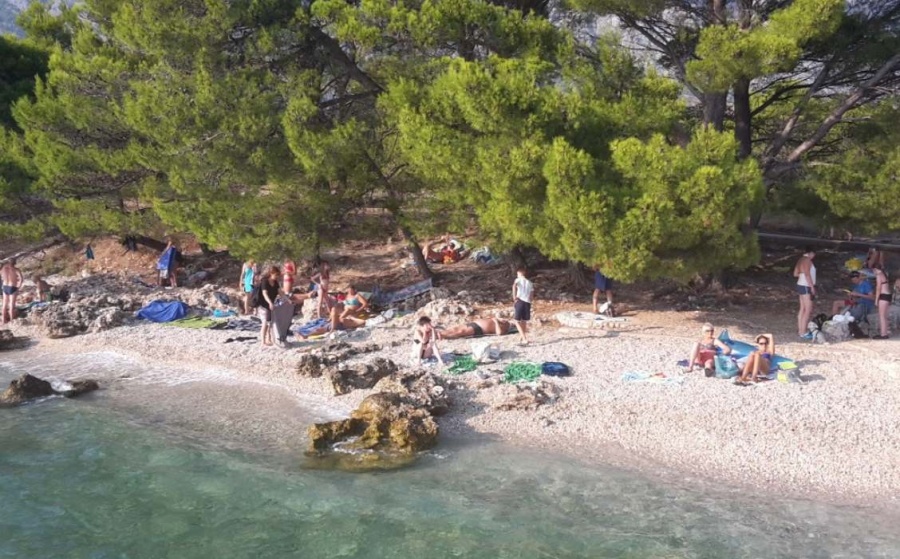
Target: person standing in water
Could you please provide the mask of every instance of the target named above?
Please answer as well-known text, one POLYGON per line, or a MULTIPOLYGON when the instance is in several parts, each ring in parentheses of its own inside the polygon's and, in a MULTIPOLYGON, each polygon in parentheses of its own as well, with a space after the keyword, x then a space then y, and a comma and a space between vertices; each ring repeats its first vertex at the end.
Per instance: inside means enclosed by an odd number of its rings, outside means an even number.
POLYGON ((799 298, 800 308, 797 316, 798 334, 801 338, 809 340, 814 336, 808 329, 808 325, 813 313, 813 302, 816 295, 816 270, 813 260, 816 252, 810 247, 806 247, 804 253, 797 262, 792 273, 797 279, 796 288, 799 298))
POLYGON ((24 277, 22 273, 16 266, 16 259, 12 258, 0 268, 0 280, 2 280, 2 323, 7 324, 8 322, 17 318, 16 311, 16 301, 18 296, 18 292, 24 281, 24 277))
POLYGON ((526 276, 527 273, 524 267, 517 268, 517 277, 512 286, 512 293, 514 301, 514 320, 519 331, 521 344, 526 345, 530 342, 527 337, 527 323, 531 318, 531 310, 534 288, 533 284, 526 276))

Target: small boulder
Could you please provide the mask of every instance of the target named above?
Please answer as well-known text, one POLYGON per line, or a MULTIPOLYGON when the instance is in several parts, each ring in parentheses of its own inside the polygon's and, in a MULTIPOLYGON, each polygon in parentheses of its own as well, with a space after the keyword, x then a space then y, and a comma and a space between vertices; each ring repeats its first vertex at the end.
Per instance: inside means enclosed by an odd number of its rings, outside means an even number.
POLYGON ((62 383, 60 389, 55 389, 51 383, 28 374, 25 374, 11 381, 9 386, 0 396, 0 406, 16 406, 32 399, 55 395, 62 395, 68 397, 73 397, 99 389, 98 383, 93 380, 81 380, 62 383))
POLYGON ((336 396, 346 394, 356 389, 368 389, 374 387, 379 380, 397 371, 399 367, 391 360, 377 357, 373 362, 354 367, 343 367, 329 370, 327 374, 336 396))
POLYGON ((10 406, 20 404, 32 399, 54 395, 56 393, 53 389, 51 383, 28 374, 25 374, 11 381, 8 387, 0 396, 0 404, 10 406))

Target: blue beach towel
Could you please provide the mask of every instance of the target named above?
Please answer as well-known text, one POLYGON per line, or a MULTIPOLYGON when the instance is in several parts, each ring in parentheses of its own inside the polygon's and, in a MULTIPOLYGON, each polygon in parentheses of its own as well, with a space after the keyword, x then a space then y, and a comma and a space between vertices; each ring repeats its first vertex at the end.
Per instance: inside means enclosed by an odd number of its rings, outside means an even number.
POLYGON ((157 270, 169 270, 173 268, 176 255, 176 250, 174 247, 170 247, 164 251, 160 257, 157 264, 157 270))
POLYGON ((308 336, 312 332, 322 327, 330 324, 329 320, 325 318, 320 318, 307 323, 295 329, 299 333, 303 336, 308 336))
POLYGON ((139 310, 135 316, 157 323, 170 322, 185 317, 189 308, 185 303, 178 301, 169 301, 155 300, 139 310))

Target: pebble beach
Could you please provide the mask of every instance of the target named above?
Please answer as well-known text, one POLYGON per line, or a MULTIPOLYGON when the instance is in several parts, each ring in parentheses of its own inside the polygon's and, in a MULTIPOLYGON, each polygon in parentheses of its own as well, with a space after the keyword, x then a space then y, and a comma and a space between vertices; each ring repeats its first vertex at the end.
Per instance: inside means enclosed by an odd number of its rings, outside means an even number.
MULTIPOLYGON (((530 346, 520 346, 515 336, 484 338, 501 348, 501 360, 451 379, 452 412, 440 418, 441 437, 487 437, 676 480, 693 480, 841 503, 898 505, 900 496, 900 342, 859 340, 830 345, 815 345, 792 340, 779 344, 778 352, 797 361, 804 383, 790 385, 773 380, 742 388, 727 380, 705 377, 702 372, 685 373, 676 362, 686 358, 702 324, 711 317, 681 312, 638 312, 617 329, 559 327, 548 320, 537 321, 530 346), (561 361, 572 367, 572 376, 542 380, 555 386, 560 397, 554 402, 531 410, 499 410, 497 406, 509 397, 510 385, 484 382, 485 377, 513 361, 561 361), (670 380, 662 382, 626 382, 621 377, 628 372, 664 373, 670 380)), ((248 381, 275 384, 308 402, 312 397, 336 417, 350 412, 371 390, 360 390, 336 397, 325 379, 298 376, 295 366, 303 353, 324 345, 324 341, 293 342, 288 348, 262 347, 256 343, 224 343, 235 332, 183 329, 144 323, 136 323, 101 332, 57 340, 42 339, 31 351, 85 353, 110 350, 145 361, 191 367, 226 367, 248 381)), ((384 357, 406 365, 411 320, 396 320, 342 338, 351 343, 378 343, 382 350, 355 358, 364 361, 384 357)), ((750 339, 757 330, 745 318, 714 317, 717 327, 727 327, 735 339, 750 339)), ((469 352, 471 340, 444 341, 444 351, 469 352)), ((19 326, 16 333, 29 335, 29 328, 19 326)))

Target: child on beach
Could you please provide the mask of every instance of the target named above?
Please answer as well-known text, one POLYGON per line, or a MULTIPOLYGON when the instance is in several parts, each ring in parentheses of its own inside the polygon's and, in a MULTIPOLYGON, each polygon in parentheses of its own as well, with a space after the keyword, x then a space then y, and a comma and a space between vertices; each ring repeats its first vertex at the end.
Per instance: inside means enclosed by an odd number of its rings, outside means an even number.
POLYGON ((517 268, 517 277, 513 284, 512 291, 514 302, 514 317, 520 336, 521 345, 528 345, 527 330, 527 323, 531 318, 531 310, 534 288, 533 284, 526 276, 527 273, 524 267, 517 268))
POLYGON ((714 336, 715 330, 711 323, 707 323, 702 326, 702 338, 694 346, 689 361, 689 370, 693 371, 696 365, 703 367, 706 376, 709 377, 713 376, 715 372, 714 359, 717 353, 717 348, 721 351, 723 355, 727 355, 731 353, 731 348, 714 336))

